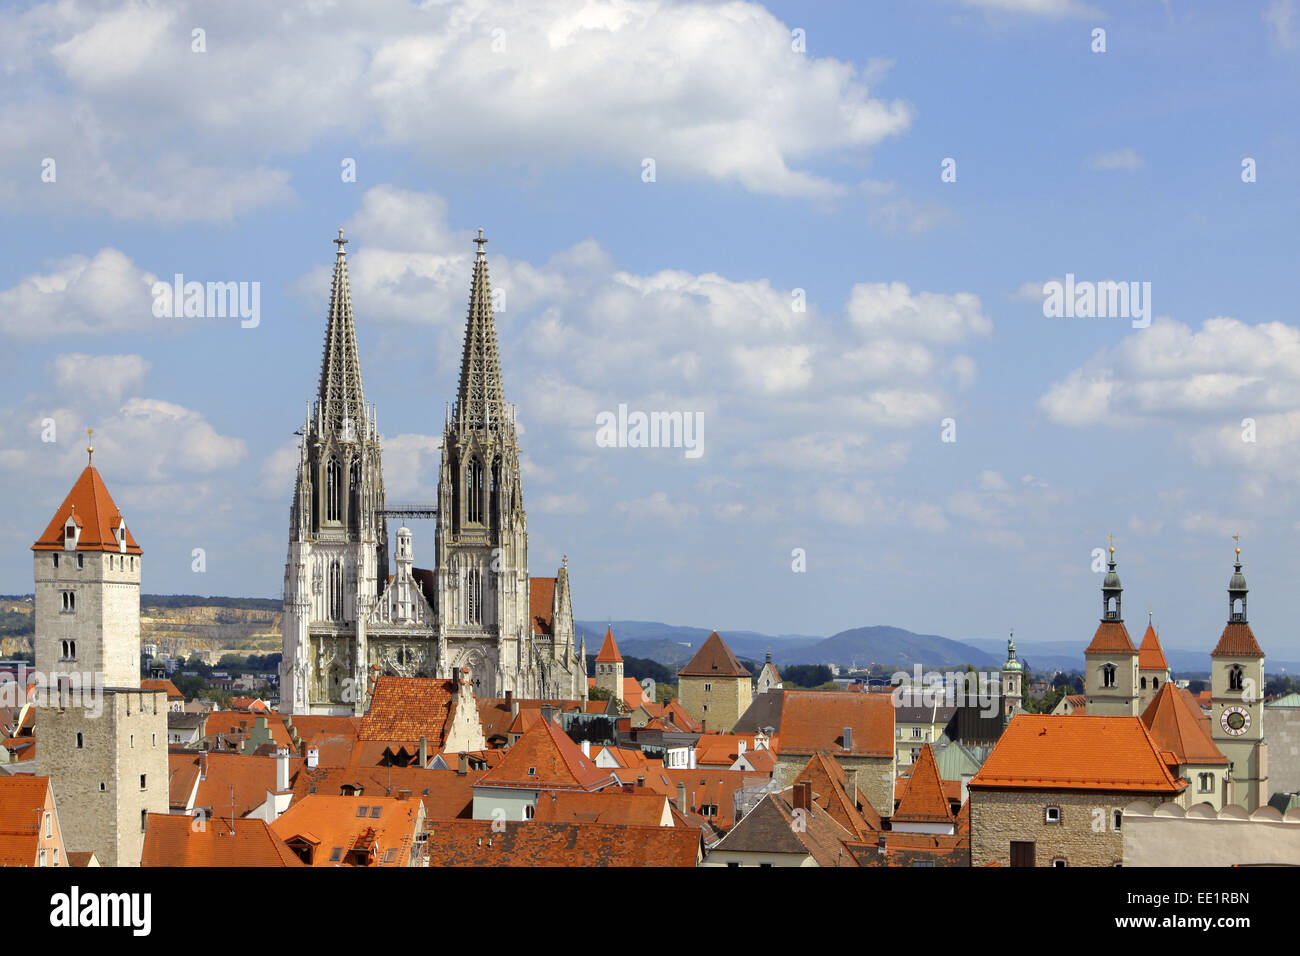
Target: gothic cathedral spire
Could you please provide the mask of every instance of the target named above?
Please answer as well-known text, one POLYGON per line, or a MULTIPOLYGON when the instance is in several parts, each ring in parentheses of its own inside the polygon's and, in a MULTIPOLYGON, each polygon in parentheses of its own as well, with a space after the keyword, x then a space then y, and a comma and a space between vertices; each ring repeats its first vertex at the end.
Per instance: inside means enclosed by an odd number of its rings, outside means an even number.
POLYGON ((318 421, 324 430, 333 431, 348 441, 351 432, 360 431, 366 411, 349 284, 345 246, 342 228, 334 241, 337 246, 318 394, 318 421))
POLYGON ((482 429, 500 429, 509 411, 505 402, 494 322, 493 301, 484 246, 488 241, 483 236, 483 229, 475 240, 478 246, 474 266, 456 406, 452 418, 461 428, 482 429))

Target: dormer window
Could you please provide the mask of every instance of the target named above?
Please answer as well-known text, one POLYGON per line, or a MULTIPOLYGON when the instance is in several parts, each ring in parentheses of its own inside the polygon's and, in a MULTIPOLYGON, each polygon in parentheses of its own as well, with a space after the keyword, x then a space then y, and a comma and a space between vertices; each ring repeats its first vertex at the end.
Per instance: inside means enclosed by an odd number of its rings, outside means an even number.
POLYGON ((70 516, 64 527, 64 551, 75 551, 77 547, 79 538, 79 529, 74 518, 70 516))
POLYGON ((117 543, 119 552, 126 553, 126 527, 124 521, 119 517, 119 522, 114 531, 115 538, 117 543))

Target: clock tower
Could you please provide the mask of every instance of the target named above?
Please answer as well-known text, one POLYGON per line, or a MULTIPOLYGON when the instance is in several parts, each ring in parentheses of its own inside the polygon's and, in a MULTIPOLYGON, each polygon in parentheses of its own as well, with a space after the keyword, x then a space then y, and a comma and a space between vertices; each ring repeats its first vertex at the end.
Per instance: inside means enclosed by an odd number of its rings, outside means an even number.
POLYGON ((1247 588, 1237 547, 1234 571, 1228 586, 1229 618, 1222 635, 1211 655, 1211 728, 1214 743, 1231 762, 1230 776, 1232 787, 1229 801, 1252 813, 1267 801, 1267 745, 1263 729, 1264 654, 1254 636, 1247 619, 1247 588))

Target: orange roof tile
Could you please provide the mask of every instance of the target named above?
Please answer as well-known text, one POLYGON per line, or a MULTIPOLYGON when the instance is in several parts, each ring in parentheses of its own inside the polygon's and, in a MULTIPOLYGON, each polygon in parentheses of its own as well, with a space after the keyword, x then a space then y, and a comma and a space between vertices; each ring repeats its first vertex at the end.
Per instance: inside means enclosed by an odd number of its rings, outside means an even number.
MULTIPOLYGON (((235 753, 209 752, 169 754, 170 798, 172 806, 186 806, 196 778, 198 785, 192 806, 210 808, 214 818, 241 818, 265 802, 268 794, 277 792, 277 757, 235 753)), ((296 754, 290 756, 290 777, 303 763, 296 754)))
POLYGON ((168 700, 185 700, 184 696, 178 689, 170 679, 145 679, 141 681, 142 690, 163 691, 167 694, 168 700))
POLYGON ((369 866, 390 867, 410 865, 418 827, 423 817, 421 800, 417 798, 401 799, 370 796, 340 796, 309 794, 300 801, 293 802, 287 811, 271 825, 271 830, 295 851, 311 852, 310 865, 316 867, 345 866, 369 866))
POLYGON ((695 867, 701 852, 701 833, 692 827, 622 826, 596 823, 519 821, 506 821, 504 831, 494 829, 492 820, 458 821, 434 821, 428 824, 430 867, 589 867, 593 866, 652 867, 695 867))
MULTIPOLYGON (((121 514, 97 470, 93 466, 87 465, 40 537, 31 548, 37 551, 64 551, 64 529, 70 516, 81 529, 77 546, 78 551, 120 552, 115 533, 121 519, 121 514)), ((140 555, 142 551, 127 528, 125 532, 125 553, 140 555)))
POLYGON ((859 756, 891 756, 895 751, 895 710, 891 695, 841 691, 799 691, 785 690, 782 696, 779 745, 774 744, 779 754, 804 754, 818 751, 859 756), (845 748, 843 734, 847 726, 852 732, 851 748, 845 748))
POLYGON ((1169 666, 1164 654, 1154 627, 1150 623, 1144 635, 1139 648, 1139 670, 1168 670, 1169 666))
POLYGON ((912 767, 902 799, 891 820, 899 822, 934 823, 953 823, 954 819, 931 745, 926 742, 912 767))
POLYGON ((1137 650, 1133 645, 1130 637, 1122 621, 1102 620, 1099 625, 1091 642, 1085 650, 1085 654, 1136 654, 1137 650))
POLYGON ((668 808, 668 799, 666 795, 643 789, 629 793, 617 788, 609 788, 598 792, 568 791, 541 792, 535 807, 533 821, 545 823, 557 822, 598 823, 631 826, 664 826, 667 819, 670 826, 672 818, 668 808))
POLYGON ((427 738, 430 753, 443 748, 447 729, 451 726, 458 690, 456 681, 383 675, 375 680, 369 708, 363 719, 358 739, 364 741, 415 742, 422 736, 427 738))
POLYGON ((1205 765, 1225 765, 1229 762, 1206 732, 1206 719, 1190 694, 1172 683, 1166 682, 1141 716, 1157 746, 1173 753, 1178 764, 1205 765))
POLYGON ((635 709, 641 705, 645 698, 643 689, 638 681, 634 678, 623 678, 623 690, 622 699, 624 704, 630 709, 635 709))
POLYGON ((807 781, 811 783, 814 801, 831 815, 839 824, 862 838, 872 831, 880 831, 882 824, 879 815, 860 791, 851 795, 846 790, 847 777, 841 765, 830 755, 818 753, 811 756, 808 762, 796 777, 794 782, 807 781))
POLYGON ((709 636, 691 660, 678 672, 678 676, 719 676, 752 677, 750 673, 738 660, 715 630, 709 636))
POLYGON ((606 630, 607 631, 599 652, 595 659, 596 662, 622 662, 623 660, 612 633, 612 628, 606 630))
POLYGON ((978 773, 969 783, 969 788, 1135 791, 1175 794, 1186 788, 1186 782, 1174 779, 1142 721, 1138 717, 1110 716, 1061 716, 1020 714, 1013 717, 978 773))
POLYGON ((531 790, 570 789, 594 790, 613 782, 610 772, 596 766, 592 759, 584 756, 578 746, 551 721, 539 720, 506 752, 504 760, 481 777, 478 785, 486 787, 522 788, 531 790))
POLYGON ((148 817, 141 866, 146 867, 297 867, 305 865, 261 819, 212 820, 196 829, 194 819, 188 815, 151 813, 148 817))
POLYGON ((457 770, 434 770, 411 767, 368 767, 301 769, 293 779, 294 802, 314 793, 332 796, 345 796, 344 787, 357 797, 397 797, 400 791, 408 789, 412 798, 420 800, 424 805, 429 819, 472 818, 473 785, 482 776, 482 771, 469 771, 462 777, 457 770))
POLYGON ((43 816, 50 787, 48 777, 25 775, 2 775, 0 779, 0 866, 36 866, 43 816))
POLYGON ((616 770, 612 771, 622 785, 636 785, 640 778, 645 788, 665 795, 675 804, 678 797, 678 783, 685 785, 686 809, 690 812, 706 805, 717 806, 717 816, 709 819, 710 825, 720 830, 726 830, 734 824, 735 805, 734 801, 736 790, 747 787, 761 787, 770 781, 770 774, 748 771, 721 770, 712 768, 686 769, 656 769, 647 767, 616 770))
POLYGON ((1212 657, 1261 658, 1265 656, 1254 636, 1249 624, 1243 621, 1228 622, 1217 645, 1211 653, 1212 657))
POLYGON ((534 633, 544 635, 553 634, 552 622, 556 577, 530 577, 530 618, 534 633))

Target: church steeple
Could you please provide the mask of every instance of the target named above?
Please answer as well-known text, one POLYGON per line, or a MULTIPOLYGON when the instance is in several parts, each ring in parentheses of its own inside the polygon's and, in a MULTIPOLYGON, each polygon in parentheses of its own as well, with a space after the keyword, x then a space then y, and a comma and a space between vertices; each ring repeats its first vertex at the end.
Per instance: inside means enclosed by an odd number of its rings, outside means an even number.
POLYGON ((1116 569, 1115 549, 1112 543, 1109 547, 1109 555, 1108 570, 1102 585, 1103 607, 1102 621, 1122 621, 1122 585, 1116 569))
POLYGON ((318 394, 317 420, 323 431, 336 433, 344 441, 353 441, 365 432, 366 411, 349 284, 345 246, 348 241, 340 228, 335 242, 337 246, 318 394))
POLYGON ((1236 546, 1234 572, 1228 585, 1229 607, 1229 622, 1247 623, 1247 599, 1248 589, 1242 570, 1240 555, 1240 548, 1236 546))
POLYGON ((474 267, 456 405, 452 413, 453 423, 461 429, 499 429, 511 412, 505 402, 494 322, 492 295, 484 246, 488 241, 483 236, 483 230, 479 228, 479 234, 475 241, 478 246, 474 267))

